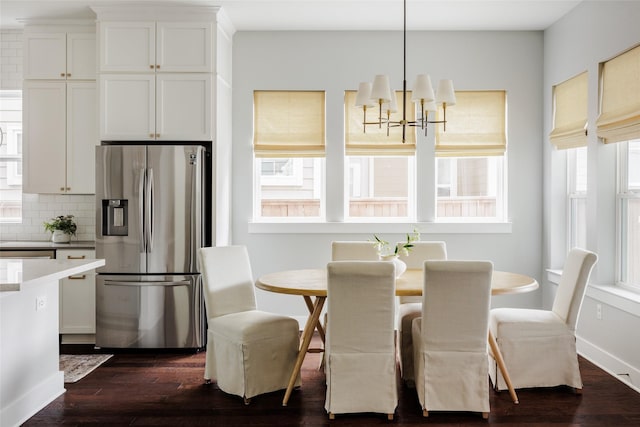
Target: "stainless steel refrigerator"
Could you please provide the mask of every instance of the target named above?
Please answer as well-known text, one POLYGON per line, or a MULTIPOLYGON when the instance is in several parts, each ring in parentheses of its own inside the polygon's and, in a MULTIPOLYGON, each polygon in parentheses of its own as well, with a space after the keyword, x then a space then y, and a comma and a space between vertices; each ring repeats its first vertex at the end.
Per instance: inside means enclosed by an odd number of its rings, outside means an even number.
POLYGON ((211 145, 137 145, 133 144, 107 145, 96 146, 96 257, 106 259, 106 265, 98 269, 96 288, 96 346, 106 348, 201 348, 206 344, 206 325, 201 278, 196 266, 196 252, 199 247, 210 246, 211 226, 211 145))

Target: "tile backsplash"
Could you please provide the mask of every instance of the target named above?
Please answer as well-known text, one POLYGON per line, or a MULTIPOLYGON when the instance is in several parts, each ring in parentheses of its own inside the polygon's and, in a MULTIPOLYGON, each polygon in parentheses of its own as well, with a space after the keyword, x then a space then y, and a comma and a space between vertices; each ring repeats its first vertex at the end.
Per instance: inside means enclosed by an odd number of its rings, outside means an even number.
POLYGON ((23 194, 22 215, 22 223, 0 223, 0 240, 7 241, 23 241, 27 240, 40 241, 50 240, 52 234, 44 230, 43 222, 60 215, 74 215, 78 228, 75 236, 71 240, 86 241, 95 240, 95 195, 59 195, 23 194))

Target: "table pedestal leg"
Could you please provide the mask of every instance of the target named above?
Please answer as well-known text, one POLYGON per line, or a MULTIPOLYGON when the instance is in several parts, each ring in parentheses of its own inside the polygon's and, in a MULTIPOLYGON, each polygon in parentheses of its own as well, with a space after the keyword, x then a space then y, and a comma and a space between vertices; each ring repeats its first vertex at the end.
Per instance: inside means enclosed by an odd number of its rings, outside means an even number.
POLYGON ((298 355, 285 394, 283 401, 283 406, 286 406, 296 381, 300 374, 300 370, 314 332, 317 326, 320 315, 326 299, 326 297, 318 296, 313 304, 313 309, 305 325, 301 338, 301 342, 298 355))
MULTIPOLYGON (((491 331, 489 331, 488 335, 488 339, 491 350, 494 357, 501 372, 507 386, 511 397, 514 403, 517 404, 519 403, 517 395, 513 386, 501 353, 496 341, 496 340, 491 331)), ((497 382, 497 376, 496 379, 497 382)))
MULTIPOLYGON (((316 327, 318 331, 320 337, 323 344, 325 343, 325 333, 324 328, 321 323, 322 322, 318 321, 316 327)), ((310 296, 303 296, 304 299, 308 309, 310 316, 313 312, 313 302, 310 296)))

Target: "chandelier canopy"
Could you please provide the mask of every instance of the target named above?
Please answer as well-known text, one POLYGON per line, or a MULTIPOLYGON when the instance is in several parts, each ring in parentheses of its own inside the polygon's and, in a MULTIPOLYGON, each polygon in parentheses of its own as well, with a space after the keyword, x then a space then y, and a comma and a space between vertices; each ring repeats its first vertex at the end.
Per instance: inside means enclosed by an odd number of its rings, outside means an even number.
POLYGON ((366 134, 366 125, 378 125, 379 129, 386 123, 388 137, 390 127, 402 126, 402 142, 405 142, 406 126, 418 126, 425 130, 425 137, 428 123, 440 123, 444 126, 443 130, 446 130, 446 107, 455 105, 456 99, 452 80, 440 80, 437 92, 434 92, 429 75, 423 74, 417 75, 413 86, 411 101, 419 105, 420 111, 420 118, 415 121, 407 121, 406 114, 407 89, 406 78, 406 0, 403 0, 403 60, 402 119, 398 121, 391 121, 390 115, 398 111, 395 92, 391 90, 388 75, 376 75, 373 82, 360 82, 356 97, 355 106, 363 108, 363 130, 366 134), (443 108, 443 119, 438 121, 428 121, 428 111, 436 111, 439 103, 443 108), (378 122, 367 122, 366 116, 367 108, 371 108, 378 107, 378 122))

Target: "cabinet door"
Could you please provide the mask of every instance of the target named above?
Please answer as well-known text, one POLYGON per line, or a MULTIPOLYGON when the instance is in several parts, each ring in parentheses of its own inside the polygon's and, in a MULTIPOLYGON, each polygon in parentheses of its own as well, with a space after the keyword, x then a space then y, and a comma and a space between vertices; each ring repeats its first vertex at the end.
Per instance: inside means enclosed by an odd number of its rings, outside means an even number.
POLYGON ((96 41, 94 33, 67 33, 67 63, 66 67, 67 79, 77 80, 81 79, 88 80, 95 80, 96 76, 96 41))
POLYGON ((66 34, 62 32, 60 33, 25 33, 24 38, 24 79, 66 79, 66 34))
MULTIPOLYGON (((95 270, 91 270, 79 275, 71 276, 60 281, 59 304, 59 325, 61 334, 95 334, 95 270)), ((56 259, 91 259, 95 258, 95 250, 70 250, 56 250, 56 259)))
POLYGON ((210 74, 157 74, 156 79, 157 92, 156 121, 156 139, 165 140, 179 140, 208 141, 212 140, 211 124, 212 120, 212 79, 210 74))
POLYGON ((95 194, 95 146, 99 144, 97 121, 97 98, 95 82, 67 82, 67 142, 66 173, 67 193, 78 194, 95 194))
POLYGON ((155 53, 155 22, 99 22, 100 34, 100 71, 105 72, 145 72, 154 71, 156 62, 155 53))
POLYGON ((101 105, 100 130, 100 140, 155 140, 155 76, 146 74, 101 74, 100 79, 100 101, 101 105))
POLYGON ((158 22, 156 29, 157 42, 156 53, 156 72, 213 72, 212 61, 212 36, 213 24, 208 22, 158 22))
POLYGON ((65 168, 66 156, 65 152, 66 136, 66 109, 65 105, 66 97, 66 83, 62 81, 25 81, 23 90, 24 152, 24 184, 23 193, 59 193, 65 191, 65 168))

